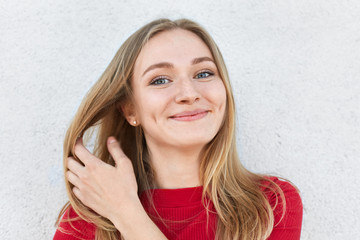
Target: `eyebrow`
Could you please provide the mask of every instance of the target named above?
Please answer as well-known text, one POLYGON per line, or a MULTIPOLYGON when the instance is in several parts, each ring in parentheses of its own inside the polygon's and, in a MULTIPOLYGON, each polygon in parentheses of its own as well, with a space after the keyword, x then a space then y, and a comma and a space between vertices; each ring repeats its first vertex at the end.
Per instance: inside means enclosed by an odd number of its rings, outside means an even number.
MULTIPOLYGON (((161 62, 152 65, 147 68, 142 75, 143 76, 148 72, 157 68, 174 68, 174 65, 172 63, 166 62, 161 62)), ((209 61, 215 63, 213 59, 209 57, 201 57, 197 58, 194 58, 191 62, 192 65, 198 64, 205 61, 209 61)))

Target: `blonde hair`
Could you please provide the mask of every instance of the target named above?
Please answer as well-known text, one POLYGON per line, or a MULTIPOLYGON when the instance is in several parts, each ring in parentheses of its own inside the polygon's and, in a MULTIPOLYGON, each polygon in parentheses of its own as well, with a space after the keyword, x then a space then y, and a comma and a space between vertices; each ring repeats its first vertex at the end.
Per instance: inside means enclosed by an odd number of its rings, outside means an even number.
MULTIPOLYGON (((84 99, 67 132, 64 143, 64 171, 68 170, 65 164, 67 157, 74 156, 74 146, 77 138, 83 135, 93 127, 97 127, 97 136, 94 148, 94 154, 108 164, 115 165, 107 149, 106 140, 109 136, 115 136, 119 141, 124 152, 132 161, 138 185, 139 193, 154 186, 153 179, 154 173, 149 162, 146 145, 141 126, 135 127, 130 126, 119 109, 119 104, 123 104, 132 99, 131 81, 136 59, 147 41, 160 32, 176 29, 183 29, 193 32, 209 47, 226 89, 227 97, 226 109, 223 124, 214 139, 205 146, 201 154, 200 179, 203 186, 203 197, 207 196, 213 203, 217 212, 218 220, 216 235, 216 239, 252 239, 259 240, 266 239, 271 233, 274 223, 273 208, 261 189, 262 186, 269 185, 269 189, 282 199, 284 198, 281 189, 272 181, 264 176, 252 173, 245 169, 240 163, 236 148, 235 135, 235 109, 233 96, 227 70, 222 56, 216 44, 207 31, 196 23, 186 19, 181 19, 174 21, 166 19, 158 19, 147 24, 131 35, 122 45, 105 71, 84 99)), ((81 218, 96 225, 96 239, 107 239, 112 240, 119 239, 120 234, 110 221, 96 214, 83 204, 72 192, 72 184, 65 180, 69 201, 60 212, 57 222, 58 225, 61 218, 70 205, 81 218)), ((76 219, 69 219, 70 223, 76 219)))

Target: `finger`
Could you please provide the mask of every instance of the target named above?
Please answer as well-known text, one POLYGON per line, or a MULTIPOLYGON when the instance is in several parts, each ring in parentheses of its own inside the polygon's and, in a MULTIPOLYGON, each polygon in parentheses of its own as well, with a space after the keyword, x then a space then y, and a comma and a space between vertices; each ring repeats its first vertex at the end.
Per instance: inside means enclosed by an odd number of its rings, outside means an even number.
POLYGON ((79 188, 81 187, 81 181, 78 176, 73 173, 74 172, 68 171, 66 173, 66 177, 68 181, 76 187, 79 188))
POLYGON ((98 160, 83 144, 82 138, 78 138, 75 144, 74 148, 75 154, 84 165, 87 165, 85 164, 95 161, 93 160, 98 160))
POLYGON ((83 196, 79 188, 75 187, 74 186, 72 190, 76 197, 82 202, 83 202, 84 198, 83 200, 83 196))
POLYGON ((117 165, 121 163, 120 162, 125 160, 128 159, 121 148, 119 143, 113 136, 109 137, 107 142, 108 144, 108 149, 115 162, 117 165))
POLYGON ((76 161, 73 157, 69 157, 68 159, 67 157, 67 166, 69 170, 78 176, 81 176, 82 172, 83 174, 84 168, 78 161, 76 161))

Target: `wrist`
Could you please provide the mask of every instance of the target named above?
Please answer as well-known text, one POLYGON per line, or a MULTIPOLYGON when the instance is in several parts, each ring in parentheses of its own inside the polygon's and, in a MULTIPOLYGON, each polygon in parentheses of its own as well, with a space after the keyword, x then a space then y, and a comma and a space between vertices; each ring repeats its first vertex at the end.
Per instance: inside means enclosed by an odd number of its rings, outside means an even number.
POLYGON ((128 205, 124 207, 120 214, 114 215, 111 220, 114 225, 119 231, 124 238, 125 239, 148 239, 165 240, 166 238, 147 214, 145 210, 141 204, 140 200, 128 205))
POLYGON ((126 225, 130 225, 132 221, 134 221, 143 214, 147 214, 142 206, 140 201, 135 200, 130 202, 126 204, 120 204, 123 206, 119 206, 116 210, 114 208, 109 219, 120 232, 123 232, 128 226, 126 225))

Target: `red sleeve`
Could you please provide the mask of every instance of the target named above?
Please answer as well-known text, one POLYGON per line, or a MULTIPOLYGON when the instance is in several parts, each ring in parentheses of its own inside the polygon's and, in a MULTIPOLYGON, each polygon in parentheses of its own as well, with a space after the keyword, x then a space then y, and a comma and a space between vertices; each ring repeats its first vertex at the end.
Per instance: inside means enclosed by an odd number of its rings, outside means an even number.
POLYGON ((70 218, 74 218, 78 217, 78 216, 75 211, 71 208, 69 208, 65 213, 55 233, 53 240, 94 240, 95 238, 95 232, 96 228, 94 224, 87 222, 84 220, 79 218, 79 220, 75 220, 71 222, 63 221, 70 218))
MULTIPOLYGON (((273 231, 267 240, 277 240, 281 239, 292 240, 299 240, 300 238, 302 222, 303 208, 302 202, 299 194, 296 188, 288 182, 282 181, 277 178, 269 178, 273 181, 282 189, 286 202, 286 209, 285 214, 281 220, 284 203, 283 204, 279 197, 279 202, 274 211, 274 218, 275 218, 273 231)), ((275 206, 276 202, 276 196, 274 193, 269 195, 269 199, 271 206, 275 206)))

